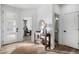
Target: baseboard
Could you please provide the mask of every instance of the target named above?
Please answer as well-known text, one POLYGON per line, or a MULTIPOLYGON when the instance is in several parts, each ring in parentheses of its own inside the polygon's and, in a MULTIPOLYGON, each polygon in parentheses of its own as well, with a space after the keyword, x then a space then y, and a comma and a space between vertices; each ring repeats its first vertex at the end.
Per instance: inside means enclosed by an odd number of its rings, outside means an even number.
POLYGON ((24 40, 22 39, 20 40, 18 40, 18 41, 6 44, 1 45, 3 46, 15 43, 22 42, 24 40))

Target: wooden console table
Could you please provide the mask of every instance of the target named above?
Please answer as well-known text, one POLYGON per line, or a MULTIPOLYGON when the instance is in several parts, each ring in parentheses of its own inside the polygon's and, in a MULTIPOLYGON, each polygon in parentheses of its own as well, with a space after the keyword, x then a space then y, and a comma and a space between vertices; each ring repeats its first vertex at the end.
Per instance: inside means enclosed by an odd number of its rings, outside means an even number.
POLYGON ((46 41, 42 41, 42 44, 45 45, 45 49, 47 50, 47 46, 50 50, 51 46, 51 35, 52 34, 48 33, 45 35, 45 39, 41 38, 41 39, 46 41), (48 36, 48 41, 47 39, 48 36))
POLYGON ((49 48, 50 50, 51 46, 51 35, 52 34, 48 33, 44 36, 46 38, 41 38, 40 33, 41 32, 37 32, 35 33, 34 34, 34 43, 39 43, 38 41, 42 41, 41 42, 39 42, 45 46, 45 49, 49 48), (48 36, 48 41, 47 39, 48 36))

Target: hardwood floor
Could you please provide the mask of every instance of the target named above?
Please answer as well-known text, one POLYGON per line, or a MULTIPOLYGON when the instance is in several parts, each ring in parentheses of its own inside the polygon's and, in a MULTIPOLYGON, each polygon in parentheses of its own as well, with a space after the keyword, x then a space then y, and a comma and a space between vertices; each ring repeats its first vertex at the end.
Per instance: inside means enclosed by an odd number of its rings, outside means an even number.
MULTIPOLYGON (((31 37, 29 37, 27 41, 25 37, 24 40, 25 41, 19 42, 18 42, 6 45, 2 46, 2 48, 0 50, 0 54, 9 54, 17 48, 19 47, 32 45, 36 46, 40 46, 38 44, 34 44, 34 42, 31 42, 29 38, 31 37)), ((44 54, 79 54, 79 50, 77 49, 72 48, 64 45, 59 45, 57 44, 55 48, 48 51, 44 51, 43 55, 44 54)), ((41 44, 41 46, 42 46, 42 45, 41 44)))
POLYGON ((52 50, 50 50, 50 51, 62 54, 79 54, 79 50, 74 48, 69 47, 64 45, 58 45, 52 50))

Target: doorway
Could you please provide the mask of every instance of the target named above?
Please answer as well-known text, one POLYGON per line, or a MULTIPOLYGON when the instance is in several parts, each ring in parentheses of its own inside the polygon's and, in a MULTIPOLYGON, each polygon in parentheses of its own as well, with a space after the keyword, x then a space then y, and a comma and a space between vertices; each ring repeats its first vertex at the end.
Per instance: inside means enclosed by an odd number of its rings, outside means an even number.
POLYGON ((23 37, 24 41, 31 42, 32 32, 32 17, 23 17, 23 37))
POLYGON ((78 13, 78 49, 79 47, 79 11, 78 13))
POLYGON ((58 44, 59 39, 58 41, 59 34, 59 15, 55 13, 55 48, 58 44))

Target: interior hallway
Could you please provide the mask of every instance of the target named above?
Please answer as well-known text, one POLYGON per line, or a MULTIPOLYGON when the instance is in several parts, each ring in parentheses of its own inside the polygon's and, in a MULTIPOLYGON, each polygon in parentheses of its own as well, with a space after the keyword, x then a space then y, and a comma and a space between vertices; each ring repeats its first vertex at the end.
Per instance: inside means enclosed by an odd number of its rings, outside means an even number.
POLYGON ((1 38, 0 42, 1 44, 5 44, 4 46, 0 46, 3 48, 0 48, 0 53, 5 54, 9 54, 7 53, 14 54, 12 53, 20 54, 18 53, 28 54, 29 52, 32 53, 37 53, 52 54, 74 54, 72 53, 76 54, 79 53, 79 51, 77 50, 76 49, 78 49, 79 49, 79 31, 75 29, 79 29, 79 9, 78 7, 79 5, 62 5, 64 4, 60 5, 59 4, 55 5, 51 5, 53 4, 47 5, 47 4, 45 5, 1 5, 2 7, 1 14, 2 12, 1 20, 0 35, 1 33, 0 38, 1 38), (47 31, 51 36, 51 47, 56 49, 48 50, 50 51, 45 51, 45 47, 41 44, 34 44, 34 42, 31 42, 31 37, 24 37, 23 39, 23 21, 28 19, 30 17, 32 27, 30 31, 32 31, 32 40, 34 40, 35 36, 34 38, 34 33, 37 31, 42 31, 43 34, 45 28, 42 29, 42 27, 49 27, 45 29, 49 30, 47 31), (62 44, 63 45, 58 45, 55 47, 54 47, 55 45, 54 38, 55 40, 54 35, 57 34, 56 37, 56 39, 58 35, 59 36, 58 40, 58 44, 62 44), (54 26, 55 24, 54 20, 55 21, 59 21, 59 31, 55 31, 55 29, 53 29, 57 26, 54 26), (56 17, 52 17, 56 15, 55 14, 59 15, 59 18, 58 16, 56 17), (21 7, 25 6, 24 7, 24 8, 21 7), (54 9, 51 8, 54 7, 54 9), (72 48, 69 48, 71 47, 74 47, 72 48), (43 18, 43 22, 42 20, 43 18), (66 46, 64 46, 65 44, 66 46), (34 48, 34 52, 33 50, 34 48), (32 9, 33 8, 35 9, 32 9), (43 25, 44 24, 46 25, 43 25), (69 46, 71 46, 69 47, 68 46, 69 46), (73 48, 76 48, 74 49, 73 48))

